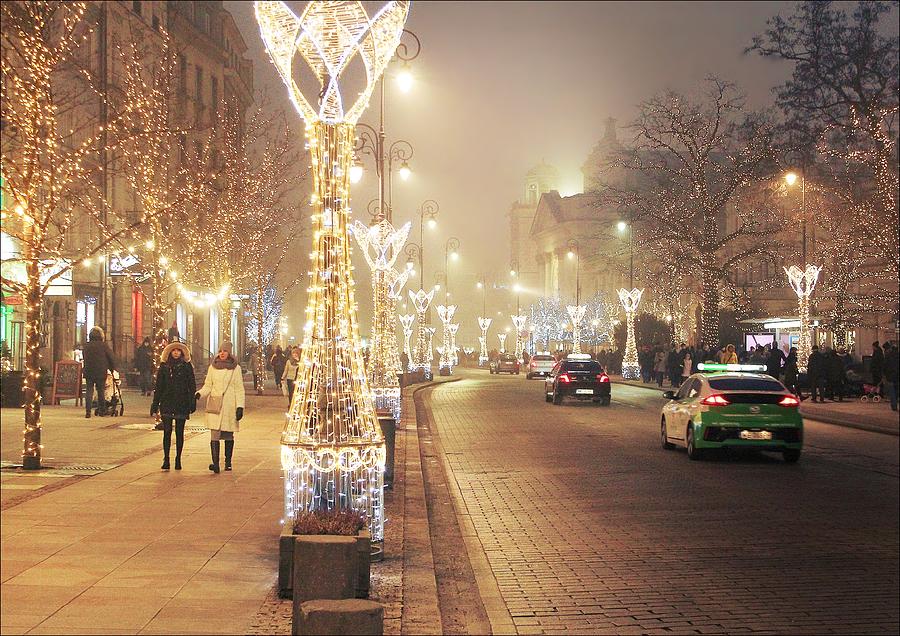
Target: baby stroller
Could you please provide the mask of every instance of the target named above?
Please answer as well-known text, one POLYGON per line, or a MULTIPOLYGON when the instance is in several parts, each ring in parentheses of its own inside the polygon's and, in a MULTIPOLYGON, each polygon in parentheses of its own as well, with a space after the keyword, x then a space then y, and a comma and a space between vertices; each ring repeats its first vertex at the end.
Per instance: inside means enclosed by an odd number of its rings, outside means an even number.
POLYGON ((865 383, 862 385, 863 389, 863 395, 860 396, 860 401, 865 403, 871 401, 877 403, 881 401, 880 386, 866 383, 865 383))
MULTIPOLYGON (((109 398, 106 403, 106 412, 102 414, 113 416, 122 416, 124 413, 124 403, 122 397, 120 376, 118 371, 107 372, 105 388, 105 393, 109 398)), ((95 407, 95 415, 102 415, 99 406, 95 407)))

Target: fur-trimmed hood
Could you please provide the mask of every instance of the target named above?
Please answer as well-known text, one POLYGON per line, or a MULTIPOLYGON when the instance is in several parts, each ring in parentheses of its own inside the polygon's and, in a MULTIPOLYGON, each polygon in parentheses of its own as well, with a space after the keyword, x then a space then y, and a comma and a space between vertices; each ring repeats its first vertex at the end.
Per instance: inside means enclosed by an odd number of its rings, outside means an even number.
POLYGON ((172 342, 167 345, 162 352, 160 358, 160 362, 163 363, 167 362, 170 354, 176 348, 182 350, 183 358, 186 362, 191 362, 191 355, 190 350, 184 343, 178 342, 172 342))

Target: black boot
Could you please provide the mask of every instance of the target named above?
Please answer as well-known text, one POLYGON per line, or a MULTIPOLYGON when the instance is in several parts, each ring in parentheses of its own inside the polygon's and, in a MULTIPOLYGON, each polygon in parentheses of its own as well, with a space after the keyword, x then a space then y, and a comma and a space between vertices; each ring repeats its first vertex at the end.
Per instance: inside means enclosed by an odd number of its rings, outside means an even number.
POLYGON ((219 463, 220 450, 220 446, 219 441, 211 441, 210 443, 212 463, 208 466, 209 470, 217 474, 220 472, 219 463))
POLYGON ((175 470, 182 470, 181 458, 184 444, 184 423, 180 423, 176 425, 176 447, 175 470))
POLYGON ((231 471, 232 467, 231 462, 233 453, 234 445, 234 440, 225 440, 224 444, 225 450, 225 460, 224 471, 231 471))
POLYGON ((163 463, 161 467, 162 470, 169 470, 170 466, 170 451, 171 433, 171 429, 164 431, 163 438, 163 445, 164 459, 163 463))

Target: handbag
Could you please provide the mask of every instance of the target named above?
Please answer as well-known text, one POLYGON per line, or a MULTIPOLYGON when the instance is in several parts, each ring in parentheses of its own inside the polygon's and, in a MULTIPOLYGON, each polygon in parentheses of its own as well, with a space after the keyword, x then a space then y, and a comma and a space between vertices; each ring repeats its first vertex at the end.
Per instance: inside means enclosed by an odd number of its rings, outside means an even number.
POLYGON ((222 395, 215 396, 210 394, 207 399, 206 410, 207 413, 216 414, 220 414, 223 404, 224 395, 230 386, 232 380, 236 369, 233 369, 227 385, 222 395))

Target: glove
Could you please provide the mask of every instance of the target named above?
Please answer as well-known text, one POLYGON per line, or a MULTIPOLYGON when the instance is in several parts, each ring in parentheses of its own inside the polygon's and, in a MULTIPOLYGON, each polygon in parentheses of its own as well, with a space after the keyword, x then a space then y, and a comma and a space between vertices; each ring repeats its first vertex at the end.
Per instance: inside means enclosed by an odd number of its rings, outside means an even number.
POLYGON ((243 407, 238 407, 236 410, 236 421, 240 421, 242 419, 244 411, 243 407))
POLYGON ((194 396, 194 400, 197 401, 199 401, 201 397, 201 396, 200 392, 196 392, 194 396))

